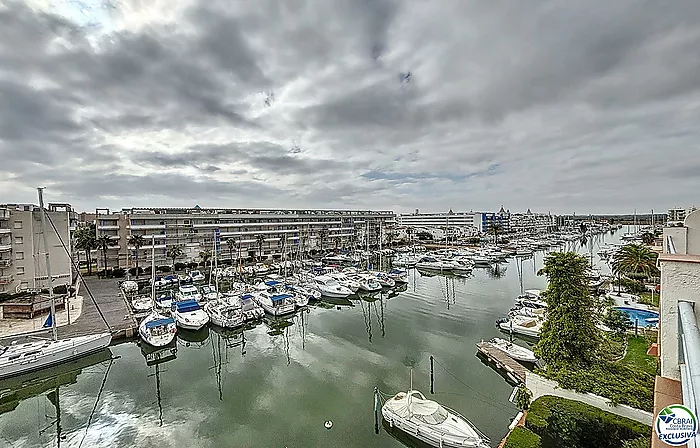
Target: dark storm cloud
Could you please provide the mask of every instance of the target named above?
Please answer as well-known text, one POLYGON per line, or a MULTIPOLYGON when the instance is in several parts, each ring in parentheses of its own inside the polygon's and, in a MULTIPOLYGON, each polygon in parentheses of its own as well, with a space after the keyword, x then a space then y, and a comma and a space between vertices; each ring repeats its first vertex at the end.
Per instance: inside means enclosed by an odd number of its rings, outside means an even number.
POLYGON ((679 0, 672 5, 628 0, 492 4, 454 0, 415 2, 379 0, 200 1, 184 3, 124 1, 88 20, 67 2, 49 9, 13 0, 0 4, 0 202, 32 201, 35 184, 43 183, 79 207, 147 205, 150 199, 162 205, 209 201, 266 206, 348 206, 397 209, 494 209, 503 203, 514 209, 615 211, 635 207, 660 208, 694 202, 687 194, 700 188, 696 165, 700 112, 700 2, 679 0), (411 71, 409 83, 399 75, 411 71))

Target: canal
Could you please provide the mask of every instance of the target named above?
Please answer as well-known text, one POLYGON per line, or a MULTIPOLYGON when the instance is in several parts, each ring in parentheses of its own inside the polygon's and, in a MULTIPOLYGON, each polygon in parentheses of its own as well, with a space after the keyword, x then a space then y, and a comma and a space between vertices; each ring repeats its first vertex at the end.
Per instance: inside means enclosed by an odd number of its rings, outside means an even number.
MULTIPOLYGON (((375 301, 353 300, 314 306, 283 321, 268 321, 243 331, 224 333, 210 329, 201 333, 179 333, 176 348, 159 360, 132 341, 110 347, 112 358, 102 353, 75 364, 36 374, 29 382, 0 382, 0 446, 15 447, 290 447, 400 447, 405 445, 384 430, 374 434, 373 387, 390 394, 407 389, 412 367, 414 388, 467 417, 497 445, 518 409, 507 401, 513 387, 476 356, 475 342, 500 335, 493 322, 506 314, 520 290, 521 276, 524 289, 546 287, 545 279, 536 275, 545 255, 542 251, 521 263, 513 259, 495 269, 475 269, 469 278, 425 276, 412 270, 404 291, 377 296, 375 301), (435 394, 430 396, 429 356, 435 357, 435 394), (323 424, 332 421, 330 430, 323 424)), ((593 249, 605 241, 618 242, 617 234, 595 239, 593 249)), ((589 254, 589 246, 571 243, 568 248, 589 254)))

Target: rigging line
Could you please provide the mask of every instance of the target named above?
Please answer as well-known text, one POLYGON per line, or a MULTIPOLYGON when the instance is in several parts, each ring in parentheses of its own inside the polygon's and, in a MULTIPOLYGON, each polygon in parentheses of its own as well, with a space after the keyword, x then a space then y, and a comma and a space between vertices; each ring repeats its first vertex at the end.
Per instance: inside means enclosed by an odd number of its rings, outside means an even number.
POLYGON ((492 398, 484 394, 470 386, 455 375, 451 372, 434 357, 433 358, 435 363, 439 365, 451 376, 467 388, 473 391, 485 399, 492 402, 493 400, 492 398))
POLYGON ((79 448, 83 446, 82 445, 88 432, 90 426, 99 401, 100 397, 105 386, 108 375, 115 358, 110 358, 109 363, 106 370, 96 399, 92 410, 90 414, 84 434, 79 445, 79 448))
MULTIPOLYGON (((75 262, 70 252, 67 248, 61 236, 53 222, 49 214, 45 214, 55 232, 64 250, 68 256, 74 269, 81 280, 83 284, 98 312, 100 316, 110 332, 111 334, 112 329, 101 310, 96 301, 89 287, 85 281, 81 273, 79 268, 75 262)), ((52 282, 50 281, 50 285, 52 286, 52 282)))

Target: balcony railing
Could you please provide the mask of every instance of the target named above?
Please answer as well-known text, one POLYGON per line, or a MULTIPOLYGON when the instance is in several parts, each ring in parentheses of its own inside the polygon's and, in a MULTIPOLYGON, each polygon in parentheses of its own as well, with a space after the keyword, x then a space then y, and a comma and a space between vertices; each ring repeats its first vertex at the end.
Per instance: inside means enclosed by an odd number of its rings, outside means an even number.
POLYGON ((164 229, 166 228, 165 224, 161 224, 157 225, 147 224, 149 225, 131 225, 128 227, 132 230, 159 230, 164 229))
POLYGON ((118 225, 98 225, 97 228, 99 230, 117 230, 121 227, 118 225))
MULTIPOLYGON (((692 303, 684 301, 678 301, 679 326, 682 351, 679 362, 681 369, 681 379, 684 405, 694 411, 696 416, 700 408, 700 331, 698 328, 697 322, 692 303)), ((688 447, 694 447, 694 444, 689 444, 688 447)))
POLYGON ((14 280, 14 276, 12 275, 8 275, 4 276, 0 276, 0 285, 5 285, 13 282, 14 280))
POLYGON ((1 208, 3 209, 0 209, 0 220, 5 220, 9 219, 10 215, 10 211, 5 208, 1 208))
POLYGON ((0 267, 8 267, 12 265, 12 259, 4 259, 0 260, 0 267))
POLYGON ((0 252, 12 251, 12 246, 9 244, 0 244, 0 252))

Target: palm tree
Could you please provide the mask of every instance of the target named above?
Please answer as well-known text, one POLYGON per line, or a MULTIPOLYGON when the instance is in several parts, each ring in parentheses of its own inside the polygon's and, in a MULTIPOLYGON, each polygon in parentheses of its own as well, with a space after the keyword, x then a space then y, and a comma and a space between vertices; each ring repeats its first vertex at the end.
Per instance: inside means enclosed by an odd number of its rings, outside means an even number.
POLYGON ((488 232, 493 235, 494 235, 496 245, 497 243, 498 245, 498 235, 502 230, 502 225, 497 223, 494 223, 489 227, 488 232))
POLYGON ((258 259, 261 259, 262 256, 263 246, 265 242, 265 236, 262 234, 260 234, 256 236, 256 241, 258 249, 258 259))
POLYGON ((391 247, 394 239, 394 234, 393 230, 388 230, 389 231, 386 234, 387 247, 391 247))
POLYGON ((144 240, 142 235, 135 234, 131 234, 128 240, 128 244, 135 248, 135 263, 136 277, 140 276, 139 275, 139 250, 144 244, 144 240))
POLYGON ((615 254, 611 265, 613 273, 618 274, 643 274, 647 276, 655 275, 659 272, 656 266, 657 254, 642 244, 629 244, 624 246, 615 254))
POLYGON ((92 256, 91 252, 93 249, 97 249, 97 238, 94 224, 85 226, 77 230, 75 235, 76 241, 76 247, 81 250, 85 251, 88 269, 88 275, 92 275, 92 256))
POLYGON ((415 230, 413 227, 409 227, 406 229, 407 233, 409 242, 409 245, 412 245, 413 241, 413 237, 415 232, 415 230))
POLYGON ((641 235, 642 242, 646 245, 650 246, 654 244, 655 240, 655 237, 653 233, 649 232, 646 232, 641 235))
POLYGON ((231 238, 226 240, 226 244, 228 247, 230 257, 231 265, 233 265, 233 248, 235 247, 236 243, 237 242, 233 239, 231 238))
POLYGON ((207 250, 201 251, 200 250, 199 255, 202 265, 206 266, 208 260, 211 259, 212 255, 212 251, 209 249, 205 249, 207 250))
POLYGON ((320 250, 323 251, 325 241, 328 236, 329 232, 328 228, 322 228, 319 232, 320 246, 320 250))
POLYGON ((103 269, 106 270, 107 268, 107 251, 108 247, 113 245, 113 242, 110 236, 106 235, 102 235, 99 237, 97 237, 96 242, 97 247, 102 251, 103 259, 103 269))
POLYGON ((175 270, 175 265, 176 259, 182 256, 183 255, 183 251, 182 246, 178 245, 176 245, 167 249, 167 254, 168 258, 172 259, 173 269, 174 272, 175 270))

